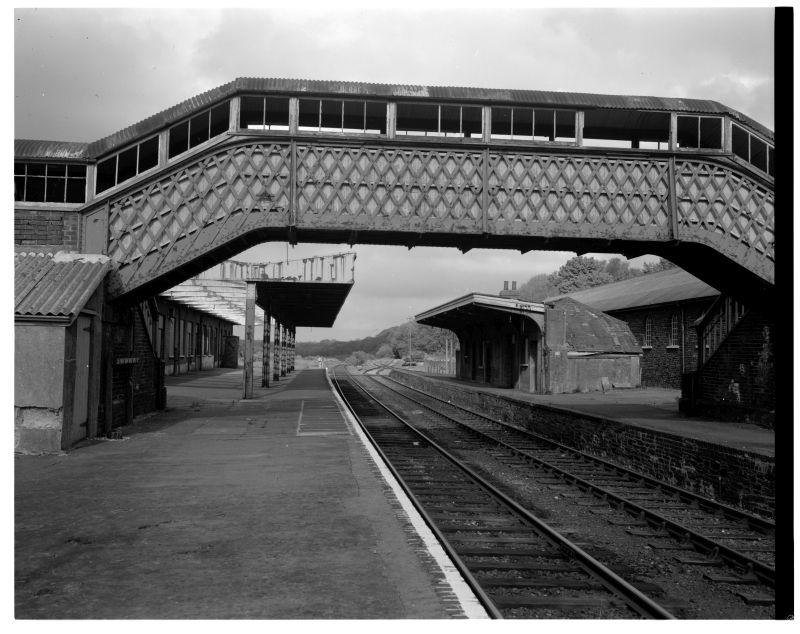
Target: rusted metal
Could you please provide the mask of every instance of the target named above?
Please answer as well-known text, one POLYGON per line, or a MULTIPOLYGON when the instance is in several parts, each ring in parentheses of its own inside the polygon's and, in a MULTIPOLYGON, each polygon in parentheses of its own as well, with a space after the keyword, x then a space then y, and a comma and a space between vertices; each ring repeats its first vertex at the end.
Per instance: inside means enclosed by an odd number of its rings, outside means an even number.
POLYGON ((14 146, 14 155, 16 160, 33 159, 60 160, 73 160, 85 162, 89 157, 88 150, 90 143, 15 139, 14 146))

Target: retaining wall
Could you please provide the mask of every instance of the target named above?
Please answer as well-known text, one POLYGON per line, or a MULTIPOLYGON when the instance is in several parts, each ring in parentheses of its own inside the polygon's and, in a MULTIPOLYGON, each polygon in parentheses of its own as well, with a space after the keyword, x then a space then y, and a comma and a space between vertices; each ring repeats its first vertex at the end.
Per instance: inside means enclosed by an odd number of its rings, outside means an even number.
POLYGON ((617 421, 542 405, 535 405, 449 383, 393 370, 389 375, 403 384, 420 389, 505 422, 510 422, 550 439, 716 500, 766 515, 774 514, 774 458, 693 439, 630 425, 617 421))

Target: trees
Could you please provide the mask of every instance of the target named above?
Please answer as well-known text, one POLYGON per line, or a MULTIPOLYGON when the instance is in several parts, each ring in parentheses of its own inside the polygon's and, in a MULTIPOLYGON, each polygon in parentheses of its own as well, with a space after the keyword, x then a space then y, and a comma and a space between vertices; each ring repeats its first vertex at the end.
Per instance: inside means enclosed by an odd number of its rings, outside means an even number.
POLYGON ((676 268, 676 265, 669 261, 661 257, 658 262, 653 263, 645 262, 643 266, 643 273, 646 274, 658 272, 666 270, 673 268, 676 268))
POLYGON ((550 275, 547 281, 562 294, 568 293, 612 282, 614 278, 605 270, 606 262, 591 257, 577 256, 567 261, 557 272, 550 275))

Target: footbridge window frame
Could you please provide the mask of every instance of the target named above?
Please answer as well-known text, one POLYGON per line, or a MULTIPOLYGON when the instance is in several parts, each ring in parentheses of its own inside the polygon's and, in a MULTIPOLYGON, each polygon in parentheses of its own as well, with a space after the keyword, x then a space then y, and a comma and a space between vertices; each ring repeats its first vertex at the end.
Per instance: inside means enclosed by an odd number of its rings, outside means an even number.
POLYGON ((159 133, 155 133, 136 143, 130 145, 100 159, 94 164, 95 180, 95 196, 105 193, 140 176, 152 172, 160 167, 160 146, 161 142, 159 133), (101 180, 102 171, 106 165, 110 167, 112 160, 114 170, 113 183, 108 185, 101 180), (131 174, 131 167, 126 166, 126 170, 121 176, 119 167, 123 157, 127 163, 133 165, 131 174), (144 146, 150 146, 154 145, 154 151, 148 147, 144 165, 142 159, 142 151, 144 146))
POLYGON ((396 137, 433 139, 440 138, 451 140, 458 139, 480 142, 484 139, 484 127, 483 106, 477 104, 404 101, 397 101, 395 105, 395 133, 396 137), (465 127, 465 123, 477 123, 479 127, 475 130, 470 126, 465 127), (421 112, 422 117, 413 118, 421 112), (465 120, 465 109, 469 111, 465 120), (417 120, 424 123, 410 123, 417 120), (416 114, 413 109, 417 110, 416 114))
POLYGON ((167 160, 173 160, 227 133, 230 128, 230 100, 226 100, 191 115, 167 129, 167 160), (205 131, 200 127, 205 122, 205 131))
POLYGON ((88 165, 84 163, 72 163, 48 161, 14 161, 15 203, 37 203, 79 205, 84 204, 87 200, 88 165), (41 199, 34 194, 28 195, 29 191, 37 191, 29 188, 29 180, 37 181, 41 178, 41 199), (35 173, 30 173, 32 165, 35 173), (60 189, 61 195, 55 195, 60 189), (70 197, 76 198, 70 201, 70 197))

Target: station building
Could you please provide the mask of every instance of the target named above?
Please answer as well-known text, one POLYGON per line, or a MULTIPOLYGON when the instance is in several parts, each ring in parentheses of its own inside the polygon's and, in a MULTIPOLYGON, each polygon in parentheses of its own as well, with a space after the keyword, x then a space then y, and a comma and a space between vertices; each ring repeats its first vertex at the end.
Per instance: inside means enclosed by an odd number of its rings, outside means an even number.
POLYGON ((456 352, 456 377, 503 388, 512 388, 534 393, 565 393, 639 386, 641 349, 626 323, 570 298, 562 298, 548 304, 520 301, 516 288, 506 288, 498 295, 473 293, 433 308, 414 317, 417 322, 453 331, 458 338, 459 348, 456 352))

